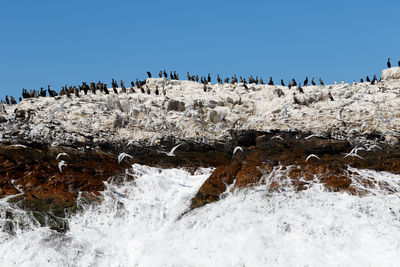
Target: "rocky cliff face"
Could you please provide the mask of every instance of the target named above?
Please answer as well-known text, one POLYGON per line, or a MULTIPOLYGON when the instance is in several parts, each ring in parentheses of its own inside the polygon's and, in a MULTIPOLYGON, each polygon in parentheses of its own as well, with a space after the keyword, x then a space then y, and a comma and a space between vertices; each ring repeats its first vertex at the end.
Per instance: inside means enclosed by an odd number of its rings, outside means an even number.
MULTIPOLYGON (((343 191, 361 196, 368 193, 368 187, 376 184, 390 192, 390 187, 381 182, 369 180, 358 181, 362 186, 355 186, 349 178, 357 175, 353 168, 366 168, 397 173, 400 171, 398 138, 400 123, 398 114, 400 82, 397 77, 400 70, 393 68, 382 73, 383 81, 373 85, 369 83, 303 87, 304 93, 300 93, 297 88, 250 84, 209 84, 204 86, 194 82, 184 81, 169 81, 165 79, 148 79, 146 85, 152 94, 143 94, 139 91, 115 95, 87 94, 79 98, 73 97, 39 98, 23 100, 20 104, 0 108, 0 197, 15 195, 8 200, 16 205, 35 212, 44 212, 60 217, 76 208, 76 198, 82 194, 89 200, 96 199, 97 192, 104 190, 104 182, 111 177, 124 176, 125 170, 135 163, 164 167, 183 167, 193 170, 201 166, 213 166, 217 169, 202 186, 192 202, 191 208, 196 208, 219 199, 225 191, 248 187, 258 183, 267 183, 272 191, 283 190, 289 186, 295 190, 306 190, 312 183, 320 183, 329 191, 343 191), (129 154, 119 163, 118 156, 123 152, 129 154), (167 94, 154 95, 156 87, 167 94), (171 149, 178 145, 173 154, 171 149)), ((55 229, 62 229, 62 224, 56 224, 55 229)))

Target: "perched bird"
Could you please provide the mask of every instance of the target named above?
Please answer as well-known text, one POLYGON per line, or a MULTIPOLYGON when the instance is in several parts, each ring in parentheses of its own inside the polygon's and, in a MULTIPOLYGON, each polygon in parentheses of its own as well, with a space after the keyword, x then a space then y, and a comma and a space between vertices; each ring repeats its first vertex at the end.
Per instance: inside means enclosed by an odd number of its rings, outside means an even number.
POLYGON ((159 90, 157 85, 156 87, 155 94, 158 95, 159 95, 159 90))
POLYGON ((295 104, 300 104, 299 100, 297 98, 295 93, 293 93, 293 99, 295 104))
POLYGON ((206 83, 203 83, 203 91, 206 92, 207 92, 207 88, 206 83))
POLYGON ((163 72, 164 71, 160 71, 159 74, 159 78, 162 78, 163 72))
POLYGON ((273 77, 270 77, 270 81, 269 81, 268 85, 274 85, 272 78, 273 77))
POLYGON ((370 82, 370 80, 369 76, 366 76, 366 81, 369 82, 370 82))
MULTIPOLYGON (((285 86, 283 79, 281 79, 281 85, 284 86, 285 86)), ((289 83, 290 83, 290 82, 289 81, 289 83)))
POLYGON ((398 62, 398 66, 400 67, 400 59, 398 62))
POLYGON ((292 86, 290 80, 288 84, 288 89, 291 89, 292 86))
POLYGON ((388 68, 391 68, 390 58, 388 58, 387 65, 388 68))
POLYGON ((320 77, 319 80, 319 81, 322 86, 324 86, 324 83, 320 77))
POLYGON ((311 83, 314 87, 316 84, 314 80, 314 76, 311 81, 311 83))
POLYGON ((151 74, 148 70, 147 72, 148 78, 151 78, 151 74))
POLYGON ((332 101, 334 101, 334 99, 330 92, 328 94, 329 99, 332 101))
POLYGON ((298 89, 300 93, 304 93, 304 92, 301 86, 301 83, 299 83, 298 89))
POLYGON ((297 86, 297 83, 293 77, 292 82, 292 86, 297 86))
POLYGON ((303 83, 304 86, 307 86, 308 84, 308 78, 306 75, 306 78, 303 83))
POLYGON ((364 81, 362 77, 360 80, 360 83, 363 83, 364 81))

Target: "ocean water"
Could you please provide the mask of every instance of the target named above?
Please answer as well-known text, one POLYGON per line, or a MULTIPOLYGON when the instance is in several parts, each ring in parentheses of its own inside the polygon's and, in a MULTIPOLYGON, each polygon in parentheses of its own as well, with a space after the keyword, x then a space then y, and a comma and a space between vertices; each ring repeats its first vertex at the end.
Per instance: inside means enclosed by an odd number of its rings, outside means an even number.
POLYGON ((40 227, 29 221, 29 214, 14 209, 14 221, 29 225, 21 228, 16 222, 12 234, 4 230, 7 225, 4 210, 11 208, 4 199, 0 201, 1 223, 4 229, 0 233, 0 266, 6 266, 397 266, 400 259, 400 176, 367 170, 348 169, 352 172, 353 186, 360 192, 369 193, 362 197, 352 195, 342 192, 328 192, 316 179, 309 189, 298 193, 293 190, 283 170, 278 168, 265 177, 265 183, 250 189, 242 190, 227 189, 221 200, 192 211, 188 211, 191 199, 213 170, 203 168, 193 175, 183 169, 160 169, 135 164, 128 172, 130 179, 115 178, 107 182, 102 203, 88 204, 78 199, 83 208, 82 212, 69 218, 70 230, 62 234, 45 227, 40 227), (268 187, 272 180, 282 185, 279 192, 268 187))

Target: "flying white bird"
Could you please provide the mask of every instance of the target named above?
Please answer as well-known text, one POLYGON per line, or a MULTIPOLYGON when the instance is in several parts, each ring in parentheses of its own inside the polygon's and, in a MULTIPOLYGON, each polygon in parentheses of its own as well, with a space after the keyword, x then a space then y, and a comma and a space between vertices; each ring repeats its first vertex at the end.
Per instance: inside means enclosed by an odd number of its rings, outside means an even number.
POLYGON ((233 152, 233 156, 237 151, 238 150, 239 150, 243 152, 243 149, 239 146, 235 147, 235 148, 233 152))
POLYGON ((356 147, 352 149, 349 153, 345 154, 344 158, 345 158, 349 156, 353 157, 357 157, 363 159, 363 158, 356 153, 360 150, 365 150, 365 148, 361 147, 356 147))
POLYGON ((59 153, 56 158, 57 159, 62 156, 69 156, 67 153, 63 152, 61 153, 59 153))
POLYGON ((313 154, 311 154, 306 158, 305 162, 307 162, 310 158, 314 157, 318 159, 319 161, 320 159, 317 155, 313 154))
POLYGON ((61 172, 62 172, 62 168, 63 166, 67 166, 67 165, 64 160, 61 160, 58 165, 58 167, 60 171, 61 172))
POLYGON ((121 153, 120 155, 119 153, 118 159, 118 163, 119 163, 126 157, 132 158, 132 156, 126 153, 121 153))
POLYGON ((170 152, 166 154, 169 156, 175 156, 174 153, 177 148, 183 144, 180 144, 172 148, 170 152))
POLYGON ((320 135, 316 134, 312 134, 310 135, 306 137, 305 136, 305 140, 307 140, 313 137, 323 137, 320 135))
POLYGON ((279 139, 283 141, 284 139, 279 135, 277 135, 271 138, 272 139, 279 139))

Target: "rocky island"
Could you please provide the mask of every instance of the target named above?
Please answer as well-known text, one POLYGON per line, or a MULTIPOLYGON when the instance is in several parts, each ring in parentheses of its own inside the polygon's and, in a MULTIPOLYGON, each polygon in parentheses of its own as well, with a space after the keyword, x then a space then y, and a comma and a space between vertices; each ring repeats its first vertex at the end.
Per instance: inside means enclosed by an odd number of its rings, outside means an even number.
MULTIPOLYGON (((98 193, 104 189, 104 182, 113 177, 129 177, 126 171, 135 163, 166 168, 181 167, 193 172, 200 167, 214 167, 214 171, 192 199, 190 208, 194 209, 220 199, 227 188, 245 188, 262 183, 269 185, 269 190, 279 192, 289 185, 297 191, 306 190, 311 184, 320 183, 329 191, 343 191, 362 197, 368 194, 370 188, 378 186, 389 193, 397 192, 389 183, 361 177, 356 185, 353 178, 358 176, 357 170, 362 169, 400 173, 400 66, 383 70, 380 81, 348 84, 343 82, 330 85, 287 86, 255 83, 216 83, 160 78, 148 78, 141 87, 116 88, 116 93, 90 92, 86 94, 28 98, 15 105, 0 105, 0 198, 6 199, 9 203, 33 212, 39 222, 45 225, 49 223, 48 216, 52 217, 51 226, 60 231, 67 229, 62 218, 77 209, 76 199, 83 196, 89 201, 101 200, 98 193), (271 174, 278 170, 286 174, 279 180, 271 174)), ((13 217, 4 211, 4 216, 13 217)))

